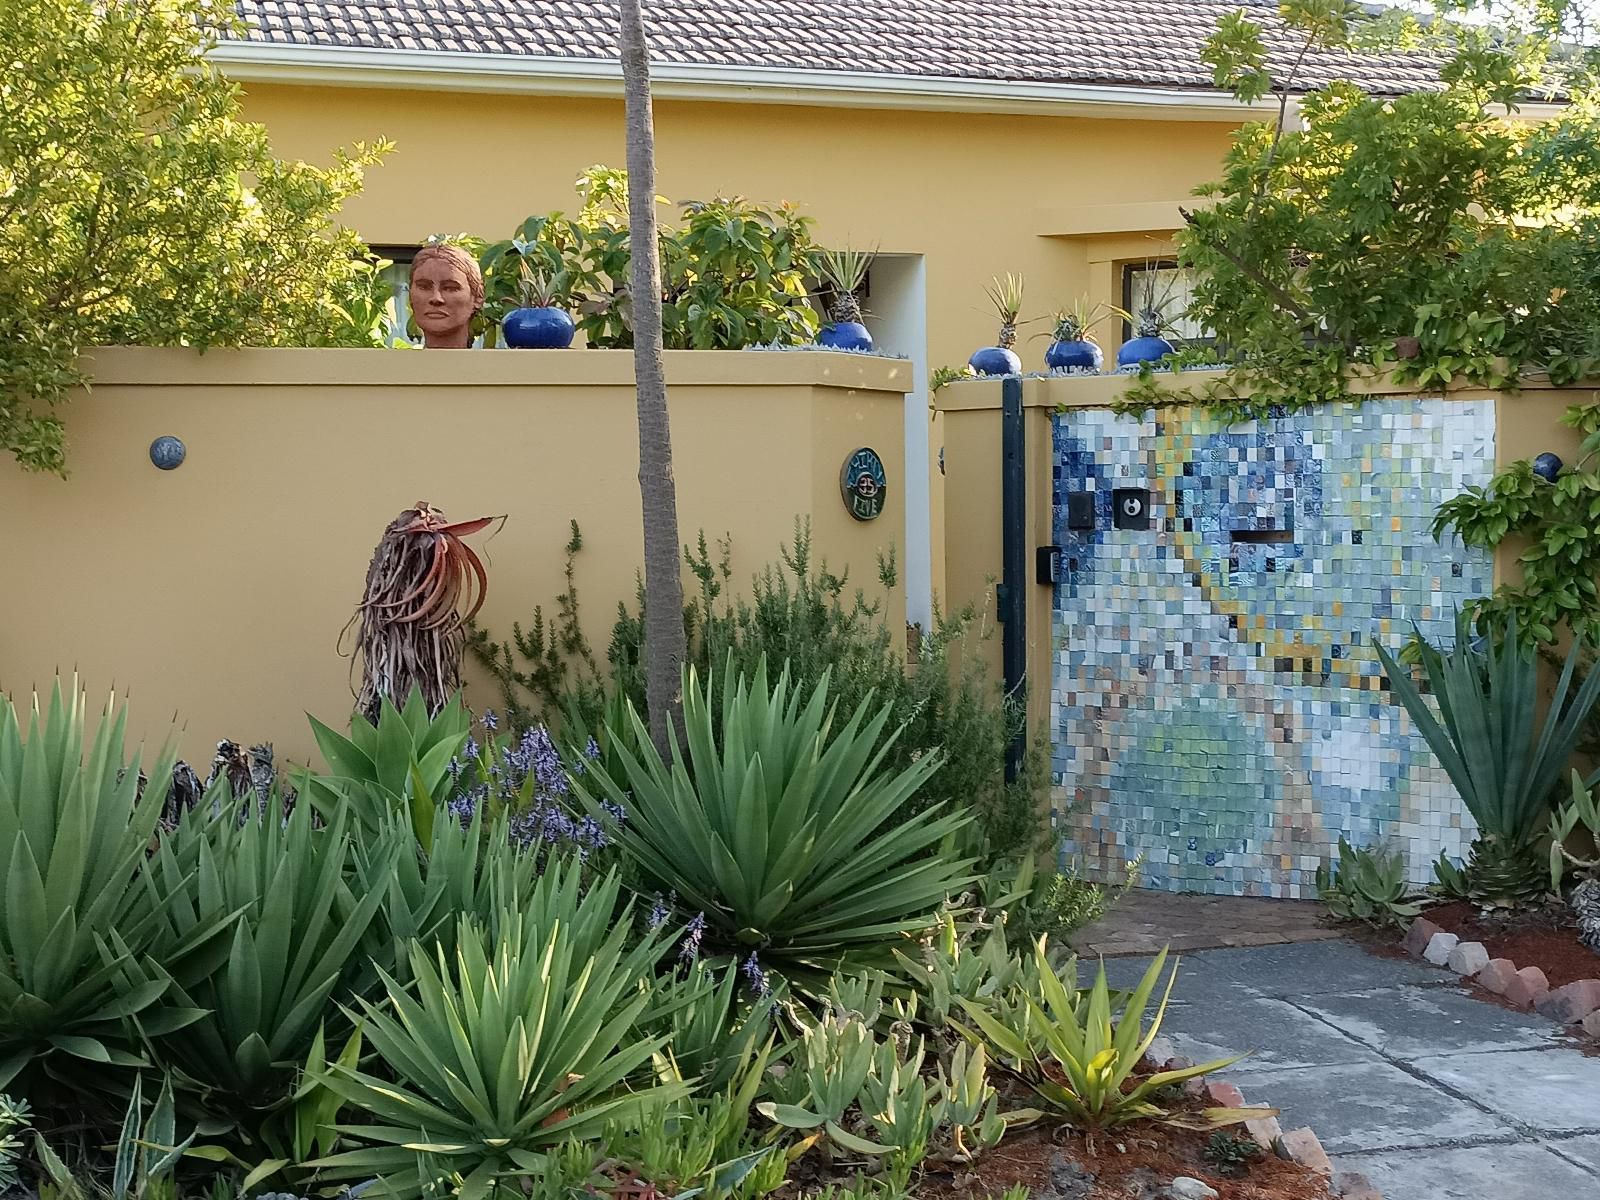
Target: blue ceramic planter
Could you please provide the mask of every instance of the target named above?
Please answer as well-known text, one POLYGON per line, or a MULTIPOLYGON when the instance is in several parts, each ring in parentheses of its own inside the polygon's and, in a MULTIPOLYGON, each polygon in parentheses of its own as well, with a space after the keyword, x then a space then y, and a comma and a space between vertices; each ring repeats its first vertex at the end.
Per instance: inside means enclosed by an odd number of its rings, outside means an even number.
POLYGON ((977 374, 985 376, 1002 376, 1022 373, 1021 359, 1012 350, 1001 347, 985 347, 975 352, 969 360, 969 365, 977 374))
POLYGON ((1535 475, 1553 484, 1557 479, 1564 465, 1562 459, 1557 455, 1551 452, 1544 452, 1537 456, 1533 461, 1531 469, 1535 475))
POLYGON ((1095 343, 1086 339, 1056 340, 1046 350, 1045 363, 1048 370, 1072 370, 1079 369, 1100 371, 1104 362, 1101 348, 1095 343))
POLYGON ((1135 366, 1147 362, 1155 362, 1174 351, 1174 347, 1167 339, 1160 337, 1135 337, 1123 343, 1118 352, 1117 361, 1119 367, 1135 366))
POLYGON ((506 315, 502 323, 505 342, 508 347, 522 349, 564 349, 570 347, 575 334, 575 323, 570 314, 560 308, 550 307, 526 307, 513 310, 506 315))
POLYGON ((816 337, 816 344, 824 347, 844 350, 871 351, 874 345, 872 337, 866 327, 861 322, 838 322, 825 325, 816 337))

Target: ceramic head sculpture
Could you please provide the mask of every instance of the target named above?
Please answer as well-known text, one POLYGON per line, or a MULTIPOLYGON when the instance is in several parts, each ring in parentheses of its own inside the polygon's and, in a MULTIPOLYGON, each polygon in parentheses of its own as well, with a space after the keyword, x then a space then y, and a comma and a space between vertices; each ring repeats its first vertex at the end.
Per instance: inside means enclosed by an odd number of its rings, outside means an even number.
POLYGON ((418 250, 411 265, 409 299, 412 316, 423 335, 425 348, 469 348, 472 340, 471 322, 484 305, 484 287, 482 273, 475 258, 461 247, 435 243, 418 250))

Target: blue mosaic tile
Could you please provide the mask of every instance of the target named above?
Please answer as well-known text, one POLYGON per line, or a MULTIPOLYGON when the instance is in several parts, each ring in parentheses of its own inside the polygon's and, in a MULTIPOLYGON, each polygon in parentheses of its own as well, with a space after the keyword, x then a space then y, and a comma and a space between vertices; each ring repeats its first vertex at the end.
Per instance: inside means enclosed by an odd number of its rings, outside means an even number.
POLYGON ((1053 790, 1063 856, 1078 857, 1091 877, 1116 878, 1129 858, 1143 854, 1145 884, 1177 890, 1297 897, 1314 895, 1314 873, 1343 835, 1360 844, 1385 839, 1405 852, 1413 880, 1425 882, 1440 851, 1460 856, 1473 833, 1470 817, 1399 707, 1391 703, 1372 642, 1400 645, 1414 623, 1429 633, 1449 632, 1456 606, 1493 588, 1491 556, 1430 535, 1437 503, 1493 475, 1495 411, 1490 403, 1388 399, 1222 428, 1205 412, 1171 408, 1131 418, 1093 410, 1069 410, 1053 421, 1055 542, 1065 548, 1065 570, 1055 592, 1052 678, 1053 790), (1150 530, 1112 528, 1111 486, 1147 486, 1152 491, 1150 530), (1093 532, 1066 529, 1066 494, 1093 491, 1098 519, 1093 532))

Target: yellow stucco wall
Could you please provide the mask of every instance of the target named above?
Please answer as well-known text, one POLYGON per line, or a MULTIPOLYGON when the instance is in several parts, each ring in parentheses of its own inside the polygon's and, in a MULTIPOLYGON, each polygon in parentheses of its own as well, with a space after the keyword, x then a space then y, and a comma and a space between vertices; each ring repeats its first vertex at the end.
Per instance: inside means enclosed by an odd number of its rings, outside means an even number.
MULTIPOLYGON (((619 600, 632 599, 642 551, 635 403, 628 352, 532 353, 276 350, 192 354, 183 350, 113 349, 93 355, 94 390, 71 401, 71 480, 0 470, 0 512, 8 513, 5 556, 14 565, 0 591, 0 688, 19 699, 58 671, 77 671, 95 696, 114 686, 131 690, 133 733, 160 742, 177 722, 186 754, 205 763, 217 738, 275 742, 281 757, 302 760, 312 752, 305 711, 337 724, 349 709, 348 661, 335 654, 338 637, 359 597, 371 552, 386 523, 421 498, 457 519, 507 514, 502 531, 473 539, 488 561, 491 586, 480 623, 502 636, 559 593, 570 519, 579 520, 586 542, 576 570, 586 631, 602 656, 619 600), (162 433, 181 437, 189 456, 176 471, 154 469, 147 448, 162 433)), ((816 552, 885 604, 891 630, 904 621, 904 594, 877 586, 876 556, 904 545, 902 415, 909 368, 904 362, 830 353, 667 353, 680 524, 684 540, 731 535, 736 585, 777 556, 798 515, 811 517, 816 552), (866 524, 846 514, 837 481, 848 452, 866 444, 881 452, 891 486, 883 516, 866 524)), ((469 673, 469 701, 493 704, 489 687, 469 673)))
MULTIPOLYGON (((997 333, 983 290, 994 275, 1019 271, 1027 276, 1027 318, 1019 350, 1030 369, 1042 366, 1048 312, 1086 294, 1094 302, 1121 301, 1119 263, 1153 257, 1169 245, 1178 203, 1217 172, 1234 126, 1225 123, 881 110, 657 99, 658 192, 675 200, 734 193, 769 202, 791 199, 816 218, 821 241, 926 257, 928 362, 959 365, 997 333)), ((255 84, 246 88, 246 115, 267 125, 279 153, 324 162, 332 145, 383 135, 398 147, 348 210, 348 221, 373 243, 414 244, 439 231, 505 237, 527 214, 574 207, 573 180, 592 163, 624 164, 621 100, 255 84)), ((936 462, 943 434, 936 419, 931 439, 932 588, 946 602, 964 598, 946 574, 938 536, 946 503, 936 462)), ((1113 354, 1121 326, 1108 320, 1097 332, 1113 354)))

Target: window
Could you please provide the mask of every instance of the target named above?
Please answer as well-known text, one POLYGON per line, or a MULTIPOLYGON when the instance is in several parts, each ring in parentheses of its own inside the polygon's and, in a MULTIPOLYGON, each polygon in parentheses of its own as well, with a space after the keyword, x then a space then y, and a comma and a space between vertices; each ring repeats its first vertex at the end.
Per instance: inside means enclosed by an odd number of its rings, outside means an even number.
MULTIPOLYGON (((1184 315, 1192 299, 1193 281, 1189 272, 1170 260, 1157 260, 1141 263, 1130 263, 1123 266, 1121 306, 1129 312, 1136 313, 1148 304, 1153 304, 1168 322, 1167 334, 1188 343, 1207 345, 1214 343, 1214 334, 1184 315)), ((1132 338, 1133 330, 1129 321, 1123 320, 1123 339, 1132 338)))
POLYGON ((391 284, 393 300, 393 317, 385 331, 385 341, 391 343, 395 338, 408 339, 407 326, 409 319, 409 278, 411 262, 420 247, 412 245, 372 245, 369 250, 378 258, 392 260, 392 265, 385 269, 383 276, 391 284))

